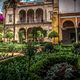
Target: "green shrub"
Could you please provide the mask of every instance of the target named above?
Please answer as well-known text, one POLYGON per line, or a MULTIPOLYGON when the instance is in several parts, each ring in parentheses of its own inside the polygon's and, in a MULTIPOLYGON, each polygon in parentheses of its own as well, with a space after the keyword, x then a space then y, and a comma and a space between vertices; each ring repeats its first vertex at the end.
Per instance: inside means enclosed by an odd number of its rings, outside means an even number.
POLYGON ((54 47, 52 43, 46 43, 44 46, 43 52, 44 50, 47 54, 48 53, 54 52, 54 47))
POLYGON ((30 76, 30 80, 42 80, 41 77, 40 77, 37 75, 33 73, 31 73, 30 76))
POLYGON ((27 62, 26 64, 27 61, 25 57, 23 55, 22 57, 18 57, 11 59, 1 62, 0 63, 0 80, 27 80, 27 75, 26 77, 27 73, 27 62))
POLYGON ((0 52, 23 52, 21 51, 25 48, 25 44, 21 44, 15 43, 9 42, 11 43, 0 43, 0 52))
POLYGON ((59 56, 61 55, 57 56, 59 55, 53 56, 55 55, 50 55, 45 58, 32 65, 30 70, 32 70, 30 71, 42 77, 44 76, 49 67, 53 65, 53 64, 65 62, 69 63, 73 65, 77 66, 78 62, 78 58, 76 56, 72 55, 63 55, 59 56))
POLYGON ((72 49, 75 54, 80 54, 80 43, 76 43, 74 44, 73 45, 73 49, 72 49))
POLYGON ((77 70, 78 74, 77 76, 80 80, 80 69, 77 70))
POLYGON ((72 80, 76 79, 77 75, 77 70, 74 68, 75 67, 67 63, 58 63, 60 64, 56 64, 51 67, 48 71, 45 77, 44 76, 44 80, 72 80))
POLYGON ((16 40, 11 41, 14 43, 18 43, 18 41, 16 40))

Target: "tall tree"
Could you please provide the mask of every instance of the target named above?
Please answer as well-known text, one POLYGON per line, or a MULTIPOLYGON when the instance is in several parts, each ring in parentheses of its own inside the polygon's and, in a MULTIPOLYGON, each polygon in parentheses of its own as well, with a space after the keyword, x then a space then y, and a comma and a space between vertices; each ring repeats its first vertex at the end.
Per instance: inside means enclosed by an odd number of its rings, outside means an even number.
MULTIPOLYGON (((13 40, 15 40, 15 13, 18 1, 19 2, 21 1, 19 0, 8 0, 4 1, 7 3, 7 8, 12 8, 13 10, 13 28, 14 36, 13 40)), ((5 13, 5 15, 6 15, 6 14, 5 13)))
MULTIPOLYGON (((7 11, 8 3, 6 0, 3 4, 4 14, 5 19, 4 20, 3 25, 4 23, 4 34, 5 36, 5 30, 6 18, 7 11)), ((4 41, 5 41, 5 37, 4 36, 4 41)))
POLYGON ((46 31, 44 30, 40 27, 33 27, 30 33, 31 33, 33 40, 34 41, 38 41, 39 38, 47 36, 46 35, 46 31))

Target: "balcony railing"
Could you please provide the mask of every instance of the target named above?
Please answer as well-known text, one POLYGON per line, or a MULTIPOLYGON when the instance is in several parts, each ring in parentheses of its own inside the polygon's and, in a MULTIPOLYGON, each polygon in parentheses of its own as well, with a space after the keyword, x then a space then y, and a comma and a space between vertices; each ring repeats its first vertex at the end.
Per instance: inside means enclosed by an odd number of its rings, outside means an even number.
POLYGON ((31 24, 42 23, 49 23, 51 21, 41 20, 43 21, 36 20, 38 21, 17 21, 17 24, 31 24))

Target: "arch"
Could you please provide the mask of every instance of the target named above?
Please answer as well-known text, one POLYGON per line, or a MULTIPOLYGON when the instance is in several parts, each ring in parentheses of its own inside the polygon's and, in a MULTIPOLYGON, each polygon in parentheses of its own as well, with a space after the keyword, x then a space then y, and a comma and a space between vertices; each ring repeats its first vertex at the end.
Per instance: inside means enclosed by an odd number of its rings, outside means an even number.
POLYGON ((27 12, 27 22, 29 23, 33 23, 34 21, 34 10, 33 9, 29 9, 27 12))
POLYGON ((26 29, 25 28, 21 28, 20 30, 19 28, 19 34, 18 32, 19 36, 19 42, 23 42, 21 41, 26 40, 26 29))
POLYGON ((74 23, 72 21, 68 20, 69 21, 65 21, 63 24, 63 28, 74 28, 74 23))
POLYGON ((31 38, 31 32, 33 28, 32 26, 32 28, 28 28, 27 31, 27 37, 30 38, 31 38))
POLYGON ((62 31, 62 39, 63 37, 62 42, 67 44, 72 43, 76 41, 75 28, 74 22, 70 20, 66 20, 65 22, 64 20, 62 31))
POLYGON ((19 13, 19 18, 20 22, 26 22, 26 11, 24 10, 20 10, 19 13))
POLYGON ((39 22, 43 22, 43 9, 39 8, 36 10, 36 21, 39 22))

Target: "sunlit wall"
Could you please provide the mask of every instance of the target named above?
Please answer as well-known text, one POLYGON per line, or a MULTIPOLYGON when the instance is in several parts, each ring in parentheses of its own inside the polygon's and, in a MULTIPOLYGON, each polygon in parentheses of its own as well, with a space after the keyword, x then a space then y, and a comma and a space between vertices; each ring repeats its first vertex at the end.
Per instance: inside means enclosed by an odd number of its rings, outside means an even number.
POLYGON ((76 12, 80 12, 80 0, 59 0, 59 9, 60 13, 69 13, 76 12))

